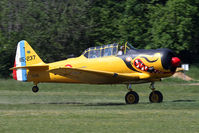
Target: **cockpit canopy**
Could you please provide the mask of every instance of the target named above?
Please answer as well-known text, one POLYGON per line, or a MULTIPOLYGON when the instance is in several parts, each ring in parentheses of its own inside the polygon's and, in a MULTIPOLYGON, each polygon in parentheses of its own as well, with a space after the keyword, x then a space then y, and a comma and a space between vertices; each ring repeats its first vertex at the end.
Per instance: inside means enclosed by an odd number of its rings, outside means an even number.
MULTIPOLYGON (((112 44, 110 44, 101 46, 91 47, 85 50, 82 54, 83 55, 87 58, 96 58, 110 56, 116 56, 118 52, 118 44, 116 43, 112 44)), ((124 54, 130 49, 135 49, 131 44, 127 43, 125 43, 125 49, 124 54)))
POLYGON ((88 58, 96 58, 108 56, 115 55, 117 55, 118 49, 118 44, 114 43, 115 44, 112 44, 101 46, 92 47, 85 50, 82 55, 83 55, 88 58))

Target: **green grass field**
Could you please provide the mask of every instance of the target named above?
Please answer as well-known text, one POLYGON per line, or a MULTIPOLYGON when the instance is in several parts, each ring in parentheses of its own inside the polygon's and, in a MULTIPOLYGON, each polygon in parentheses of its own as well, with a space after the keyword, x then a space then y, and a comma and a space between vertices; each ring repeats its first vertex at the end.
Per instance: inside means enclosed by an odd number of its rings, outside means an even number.
POLYGON ((162 92, 164 96, 164 102, 159 104, 151 104, 148 100, 148 96, 151 91, 148 84, 134 85, 135 91, 139 94, 140 98, 139 104, 133 105, 125 105, 124 97, 127 91, 126 86, 122 85, 83 85, 61 84, 39 84, 40 90, 37 94, 31 92, 32 83, 24 83, 11 80, 0 80, 0 133, 81 133, 85 132, 86 133, 90 132, 95 133, 144 133, 148 132, 169 133, 199 133, 199 86, 184 85, 184 82, 175 83, 175 82, 164 81, 156 84, 156 88, 162 92))
POLYGON ((190 70, 187 72, 185 72, 186 74, 194 79, 199 80, 199 63, 197 64, 190 64, 190 70))

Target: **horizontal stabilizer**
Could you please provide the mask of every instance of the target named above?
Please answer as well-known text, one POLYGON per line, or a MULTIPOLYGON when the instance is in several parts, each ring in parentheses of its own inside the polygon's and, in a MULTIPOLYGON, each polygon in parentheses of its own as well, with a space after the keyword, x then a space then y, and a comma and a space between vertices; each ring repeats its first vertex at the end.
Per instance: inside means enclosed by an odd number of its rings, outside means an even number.
POLYGON ((10 70, 24 69, 34 70, 47 69, 49 68, 49 65, 43 64, 45 65, 37 65, 23 66, 10 68, 10 70))

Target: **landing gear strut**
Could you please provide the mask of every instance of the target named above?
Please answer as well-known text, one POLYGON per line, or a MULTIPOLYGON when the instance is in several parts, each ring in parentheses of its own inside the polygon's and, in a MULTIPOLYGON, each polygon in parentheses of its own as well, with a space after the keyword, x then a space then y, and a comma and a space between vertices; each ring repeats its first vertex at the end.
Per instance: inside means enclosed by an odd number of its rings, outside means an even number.
MULTIPOLYGON (((152 91, 149 96, 149 101, 152 103, 159 103, 163 101, 163 96, 161 92, 156 90, 155 89, 154 82, 151 82, 150 88, 152 91)), ((136 92, 132 90, 131 85, 130 83, 128 86, 127 84, 127 89, 130 91, 126 94, 125 98, 126 104, 137 104, 139 101, 139 96, 136 92)))
POLYGON ((127 89, 130 91, 126 94, 125 98, 126 104, 137 104, 139 101, 139 96, 136 92, 132 90, 131 85, 130 83, 128 86, 127 84, 127 89))
POLYGON ((161 92, 160 91, 156 91, 154 86, 154 82, 152 82, 150 86, 150 88, 152 91, 149 96, 149 101, 152 103, 159 103, 163 101, 163 96, 161 92))

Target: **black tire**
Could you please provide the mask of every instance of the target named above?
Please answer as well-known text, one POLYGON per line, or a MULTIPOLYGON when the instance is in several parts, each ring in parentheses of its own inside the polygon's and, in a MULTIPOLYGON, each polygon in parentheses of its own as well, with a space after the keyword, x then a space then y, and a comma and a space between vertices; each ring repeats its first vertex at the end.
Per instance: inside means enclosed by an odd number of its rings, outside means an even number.
POLYGON ((149 101, 152 103, 161 103, 163 100, 163 96, 161 92, 159 91, 154 91, 150 93, 149 97, 149 101))
POLYGON ((126 104, 137 104, 139 101, 139 96, 135 91, 131 91, 127 93, 125 97, 126 104))
POLYGON ((39 88, 37 86, 33 86, 32 89, 33 92, 35 93, 39 91, 39 88))

